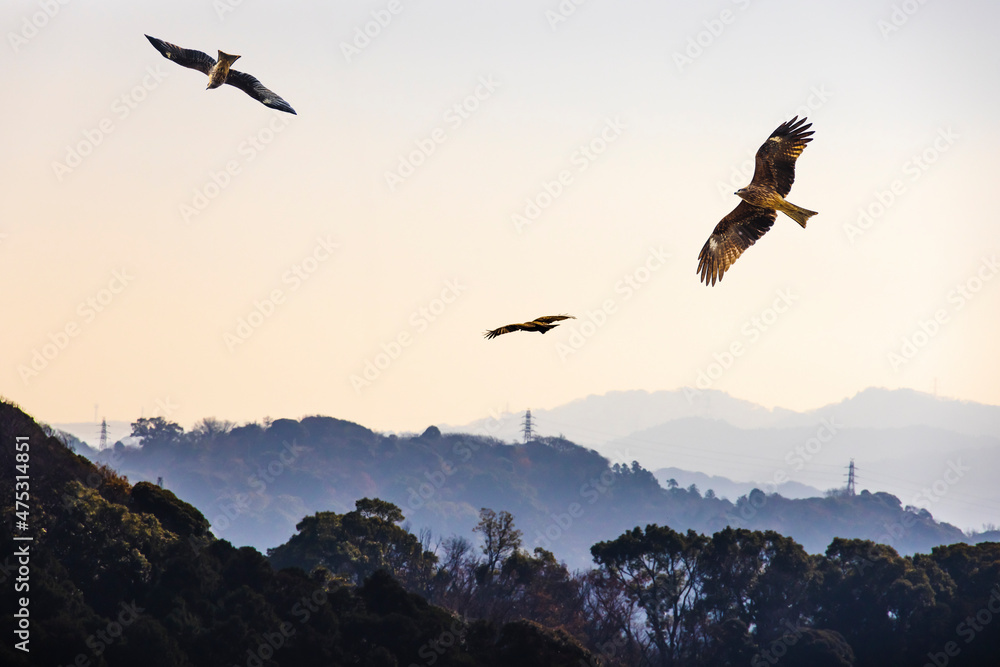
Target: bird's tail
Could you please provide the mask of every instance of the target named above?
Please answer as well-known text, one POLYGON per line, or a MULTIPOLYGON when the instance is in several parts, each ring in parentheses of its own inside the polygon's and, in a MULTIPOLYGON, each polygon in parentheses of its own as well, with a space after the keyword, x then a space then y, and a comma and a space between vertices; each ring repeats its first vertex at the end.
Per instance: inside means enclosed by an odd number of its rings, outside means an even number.
POLYGON ((817 212, 803 208, 786 201, 785 200, 780 210, 790 217, 802 227, 805 228, 809 218, 817 214, 817 212))
POLYGON ((225 53, 220 50, 218 51, 219 57, 219 61, 225 61, 228 65, 232 65, 235 61, 241 57, 240 55, 233 55, 225 53))

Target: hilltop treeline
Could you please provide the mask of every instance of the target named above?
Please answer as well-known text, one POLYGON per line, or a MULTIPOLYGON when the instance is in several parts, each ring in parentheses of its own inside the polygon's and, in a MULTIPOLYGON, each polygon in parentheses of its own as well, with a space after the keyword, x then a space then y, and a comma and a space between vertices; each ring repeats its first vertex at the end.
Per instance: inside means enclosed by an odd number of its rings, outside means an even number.
POLYGON ((636 526, 651 523, 710 534, 727 527, 776 531, 800 541, 810 553, 821 553, 834 537, 869 539, 891 545, 900 553, 914 553, 967 539, 957 527, 937 522, 924 508, 904 507, 896 497, 880 492, 807 499, 789 499, 757 490, 732 502, 694 488, 662 488, 651 473, 632 461, 610 462, 595 452, 559 438, 544 438, 524 444, 507 444, 486 435, 443 434, 434 426, 417 436, 382 435, 356 424, 326 416, 238 426, 207 418, 189 432, 164 418, 140 419, 132 427, 141 447, 121 446, 92 455, 134 480, 158 480, 200 509, 211 522, 216 536, 265 549, 286 541, 302 516, 321 511, 350 512, 359 497, 378 497, 401 507, 415 533, 425 528, 440 536, 470 533, 483 506, 504 509, 517 517, 527 548, 543 547, 577 568, 590 565, 589 546, 636 526))

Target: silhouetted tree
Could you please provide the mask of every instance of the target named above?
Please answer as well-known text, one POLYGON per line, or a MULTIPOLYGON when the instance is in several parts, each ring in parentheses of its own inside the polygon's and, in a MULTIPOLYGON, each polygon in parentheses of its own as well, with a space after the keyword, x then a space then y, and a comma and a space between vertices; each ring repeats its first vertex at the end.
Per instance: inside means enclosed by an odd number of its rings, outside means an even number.
POLYGON ((395 524, 405 519, 399 507, 381 500, 364 498, 356 501, 356 510, 342 515, 331 512, 320 512, 305 518, 296 525, 297 533, 285 544, 268 550, 268 557, 276 568, 298 567, 309 572, 320 566, 353 582, 361 582, 377 570, 384 569, 416 590, 425 590, 429 584, 437 558, 433 553, 424 550, 417 537, 395 524))
POLYGON ((522 546, 522 532, 514 527, 514 518, 508 511, 501 511, 498 515, 494 510, 487 508, 482 508, 480 512, 480 521, 473 530, 483 535, 484 542, 482 549, 485 556, 484 569, 487 576, 492 576, 502 561, 513 554, 522 546))
POLYGON ((696 653, 695 639, 700 629, 689 622, 698 603, 701 592, 701 574, 699 570, 699 555, 705 544, 705 538, 690 530, 685 536, 670 529, 652 524, 642 530, 635 528, 615 540, 594 545, 591 550, 594 560, 612 576, 620 581, 627 592, 641 607, 657 653, 657 663, 665 667, 676 665, 686 656, 696 653))

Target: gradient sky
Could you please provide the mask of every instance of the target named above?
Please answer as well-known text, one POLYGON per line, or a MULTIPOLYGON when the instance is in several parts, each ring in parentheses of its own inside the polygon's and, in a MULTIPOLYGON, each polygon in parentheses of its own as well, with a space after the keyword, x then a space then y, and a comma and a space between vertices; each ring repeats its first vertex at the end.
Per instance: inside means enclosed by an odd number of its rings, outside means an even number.
POLYGON ((839 400, 869 386, 905 387, 999 405, 1000 229, 995 211, 1000 93, 999 5, 992 2, 618 2, 590 0, 563 17, 571 2, 266 2, 247 0, 94 3, 14 0, 1 8, 4 142, 0 170, 0 309, 3 313, 0 391, 43 421, 110 419, 165 415, 187 427, 205 416, 242 421, 325 413, 383 430, 418 430, 431 423, 464 423, 498 410, 550 407, 610 390, 709 386, 767 406, 807 409, 839 400), (785 216, 712 288, 698 283, 697 254, 716 223, 739 202, 731 192, 749 182, 751 154, 780 122, 805 112, 817 133, 799 160, 790 201, 819 212, 804 231, 785 216), (230 86, 207 92, 205 76, 166 61, 149 45, 145 33, 194 49, 243 54, 235 68, 255 75, 297 109, 297 117, 269 110, 230 86), (485 342, 482 330, 558 312, 578 317, 545 335, 518 333, 485 342))

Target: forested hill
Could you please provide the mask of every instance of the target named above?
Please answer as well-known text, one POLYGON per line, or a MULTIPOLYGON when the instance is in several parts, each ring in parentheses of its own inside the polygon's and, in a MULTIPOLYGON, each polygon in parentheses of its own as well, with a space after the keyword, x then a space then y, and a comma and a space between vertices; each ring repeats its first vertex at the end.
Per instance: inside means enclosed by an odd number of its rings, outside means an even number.
MULTIPOLYGON (((994 667, 999 650, 1000 543, 954 544, 910 557, 870 541, 835 538, 823 555, 811 556, 797 542, 776 532, 726 528, 710 536, 624 518, 632 527, 588 548, 595 567, 573 574, 546 549, 533 549, 509 511, 479 510, 473 531, 433 545, 405 529, 403 509, 384 500, 363 496, 346 512, 325 511, 301 516, 290 539, 267 554, 214 537, 205 515, 170 491, 145 481, 132 484, 107 466, 96 466, 44 431, 16 407, 0 402, 0 487, 13 499, 15 489, 30 487, 26 508, 5 504, 0 540, 18 548, 0 563, 0 579, 19 593, 5 597, 0 664, 21 667, 40 665, 188 667, 205 665, 398 667, 403 665, 561 667, 707 667, 773 664, 850 667, 923 664, 994 667)), ((404 458, 416 439, 438 453, 443 479, 416 471, 435 490, 419 509, 426 509, 466 468, 439 457, 505 461, 508 475, 483 488, 521 481, 524 509, 553 500, 543 482, 564 485, 572 478, 556 471, 568 457, 590 467, 576 473, 576 500, 548 516, 570 538, 591 520, 609 523, 615 502, 654 503, 648 473, 637 467, 612 466, 561 440, 514 447, 474 438, 447 439, 432 430, 417 439, 381 438, 357 426, 331 420, 276 425, 306 436, 298 429, 321 424, 347 435, 343 441, 313 442, 313 447, 368 450, 368 459, 404 458)), ((305 479, 306 445, 264 444, 280 466, 264 462, 251 480, 257 503, 287 504, 288 480, 305 479)), ((168 428, 173 434, 158 454, 166 461, 189 446, 201 454, 201 466, 213 466, 212 446, 240 443, 210 423, 188 435, 164 423, 137 422, 138 427, 168 428)), ((787 511, 780 498, 751 496, 734 510, 787 511)), ((672 489, 655 502, 709 508, 696 493, 672 489)), ((891 505, 886 499, 869 496, 856 502, 891 505)), ((246 466, 234 451, 227 465, 246 466)), ((371 466, 353 469, 354 476, 370 475, 371 466)), ((272 426, 257 433, 265 444, 272 426)), ((337 479, 352 477, 347 467, 337 479)))
POLYGON ((794 500, 756 490, 733 503, 693 488, 662 488, 651 473, 630 461, 613 462, 563 439, 546 438, 515 446, 483 435, 443 434, 433 425, 419 436, 382 435, 351 422, 318 416, 236 426, 207 418, 189 432, 162 418, 138 420, 132 428, 142 447, 116 446, 95 456, 134 481, 163 479, 163 485, 195 505, 211 521, 213 533, 236 544, 252 545, 262 550, 286 542, 303 516, 321 511, 349 512, 360 497, 378 497, 402 507, 412 531, 431 530, 434 539, 469 534, 484 507, 511 512, 523 532, 526 547, 542 546, 573 567, 590 567, 589 547, 635 526, 653 523, 710 534, 726 526, 776 531, 794 538, 811 553, 822 553, 834 537, 870 539, 890 545, 901 553, 926 552, 934 546, 967 540, 958 527, 936 522, 926 510, 905 507, 892 495, 864 490, 854 497, 837 496, 794 500))
POLYGON ((411 664, 453 666, 575 667, 595 663, 590 652, 564 632, 521 620, 497 624, 487 621, 467 621, 405 589, 385 571, 372 570, 364 580, 349 583, 325 570, 275 570, 261 552, 214 538, 202 513, 170 492, 147 482, 132 484, 105 466, 99 467, 69 449, 14 406, 0 400, 0 486, 5 498, 0 540, 5 547, 0 564, 4 609, 0 622, 0 665, 7 667, 217 667, 221 665, 325 667, 337 666, 392 667, 411 664), (28 490, 24 505, 14 506, 15 486, 28 490))

